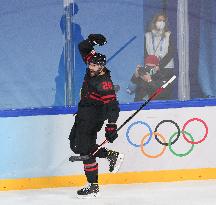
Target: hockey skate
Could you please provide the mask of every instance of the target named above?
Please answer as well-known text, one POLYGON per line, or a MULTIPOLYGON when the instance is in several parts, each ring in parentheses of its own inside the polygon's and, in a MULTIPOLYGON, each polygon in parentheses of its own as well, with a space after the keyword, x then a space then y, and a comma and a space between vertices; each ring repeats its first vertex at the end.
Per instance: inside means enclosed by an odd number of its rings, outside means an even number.
POLYGON ((122 163, 124 159, 124 154, 122 154, 118 152, 110 150, 109 149, 107 158, 110 163, 109 166, 109 171, 113 173, 117 173, 120 168, 122 163))
POLYGON ((99 189, 99 187, 97 183, 89 183, 87 186, 77 191, 77 198, 84 199, 95 198, 100 196, 99 189))

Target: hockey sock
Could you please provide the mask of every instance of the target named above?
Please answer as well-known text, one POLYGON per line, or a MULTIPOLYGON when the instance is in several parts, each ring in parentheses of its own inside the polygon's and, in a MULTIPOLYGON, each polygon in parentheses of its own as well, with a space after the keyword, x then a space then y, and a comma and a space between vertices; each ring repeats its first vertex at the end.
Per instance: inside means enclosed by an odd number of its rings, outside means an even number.
POLYGON ((91 183, 98 183, 98 163, 97 163, 95 158, 91 158, 88 160, 83 161, 85 174, 88 182, 91 183))

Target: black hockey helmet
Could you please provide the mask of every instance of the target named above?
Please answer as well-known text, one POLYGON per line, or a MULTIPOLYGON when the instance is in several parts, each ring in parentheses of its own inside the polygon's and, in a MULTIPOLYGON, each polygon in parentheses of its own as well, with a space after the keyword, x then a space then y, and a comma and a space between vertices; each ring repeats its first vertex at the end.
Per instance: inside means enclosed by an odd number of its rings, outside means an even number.
POLYGON ((106 64, 106 56, 100 53, 95 53, 91 58, 89 61, 89 63, 90 63, 99 64, 97 65, 105 66, 106 64))

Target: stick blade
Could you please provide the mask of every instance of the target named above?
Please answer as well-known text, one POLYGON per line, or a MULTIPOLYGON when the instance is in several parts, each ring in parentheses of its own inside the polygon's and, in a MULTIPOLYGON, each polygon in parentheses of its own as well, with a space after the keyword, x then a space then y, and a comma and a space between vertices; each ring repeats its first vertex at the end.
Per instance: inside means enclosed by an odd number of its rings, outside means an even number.
POLYGON ((73 162, 76 161, 81 161, 88 160, 90 158, 89 155, 86 155, 82 156, 71 156, 69 159, 69 161, 73 162))

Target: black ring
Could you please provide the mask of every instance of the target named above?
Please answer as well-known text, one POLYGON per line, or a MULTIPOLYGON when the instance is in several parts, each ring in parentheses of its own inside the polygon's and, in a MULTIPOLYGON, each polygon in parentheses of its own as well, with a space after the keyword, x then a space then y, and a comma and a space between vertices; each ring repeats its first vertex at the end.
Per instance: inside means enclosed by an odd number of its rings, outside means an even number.
MULTIPOLYGON (((159 122, 155 128, 155 131, 153 132, 157 132, 158 127, 163 123, 168 122, 169 122, 175 125, 178 131, 178 133, 176 138, 172 143, 171 141, 171 145, 172 145, 179 139, 181 132, 179 127, 177 123, 172 120, 161 120, 163 121, 159 122)), ((155 139, 162 145, 168 146, 168 143, 165 143, 161 142, 157 135, 155 135, 155 139)))

